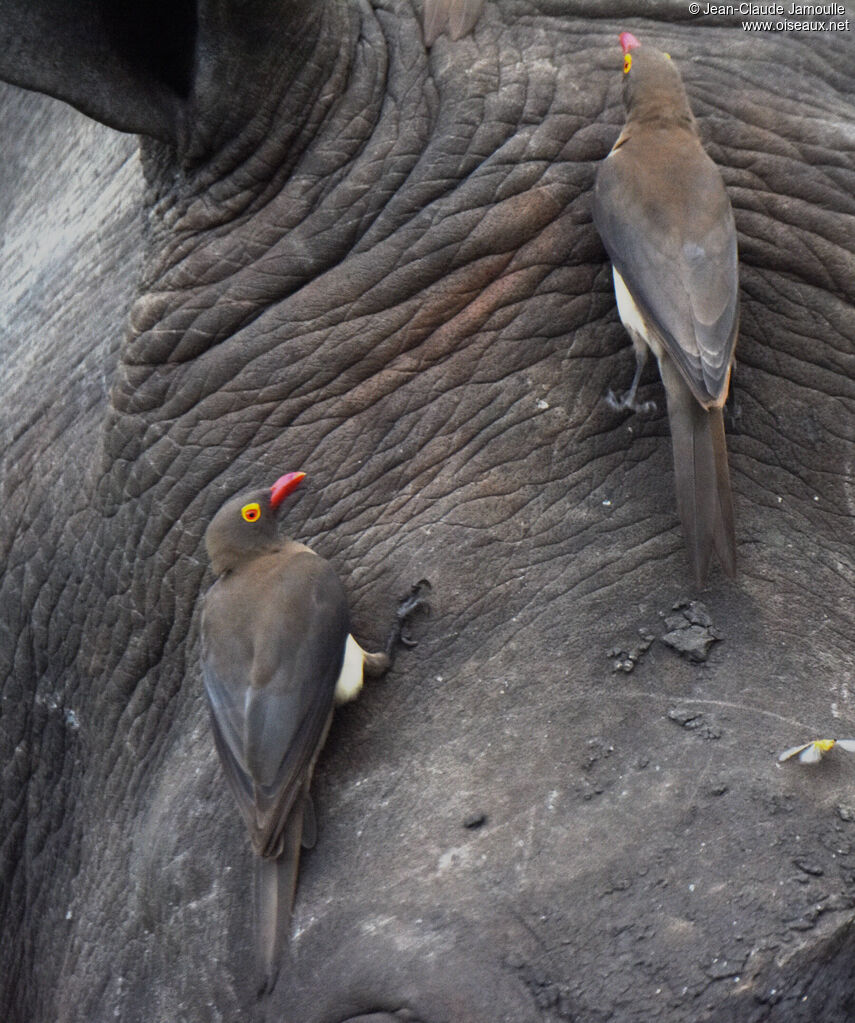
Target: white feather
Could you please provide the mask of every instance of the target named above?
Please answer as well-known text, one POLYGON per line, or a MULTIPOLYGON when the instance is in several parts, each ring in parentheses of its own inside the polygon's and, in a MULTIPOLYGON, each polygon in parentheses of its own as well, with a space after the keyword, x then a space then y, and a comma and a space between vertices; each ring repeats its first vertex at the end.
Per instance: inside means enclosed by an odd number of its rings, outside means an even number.
POLYGON ((787 760, 807 749, 810 744, 800 744, 800 745, 789 748, 783 752, 778 757, 778 761, 782 762, 787 760))
POLYGON ((816 741, 809 744, 799 756, 799 760, 804 763, 816 763, 822 758, 823 751, 816 741))
POLYGON ((631 335, 635 335, 644 340, 657 359, 661 358, 662 350, 658 342, 652 338, 641 313, 624 281, 617 269, 613 265, 613 278, 616 301, 620 319, 631 335))
POLYGON ((344 660, 340 674, 335 687, 335 700, 338 705, 354 699, 359 693, 363 684, 363 666, 365 654, 362 649, 352 635, 348 635, 345 650, 344 660))

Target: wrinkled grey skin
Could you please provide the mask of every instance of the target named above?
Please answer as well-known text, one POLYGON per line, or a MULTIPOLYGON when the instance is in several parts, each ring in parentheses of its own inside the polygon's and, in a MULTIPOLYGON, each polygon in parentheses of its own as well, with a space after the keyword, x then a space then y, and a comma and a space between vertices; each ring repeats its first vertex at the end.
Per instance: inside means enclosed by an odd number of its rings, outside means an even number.
MULTIPOLYGON (((100 1021, 549 1021, 843 1020, 854 1011, 855 759, 834 749, 817 768, 776 764, 775 752, 802 740, 853 734, 855 363, 855 149, 851 34, 748 35, 726 19, 688 20, 683 3, 626 5, 489 3, 471 36, 423 48, 417 8, 391 2, 326 4, 323 34, 308 28, 302 67, 285 3, 249 56, 222 22, 206 55, 181 101, 102 55, 88 66, 80 40, 62 49, 46 21, 4 74, 20 83, 28 61, 43 75, 24 83, 65 94, 112 124, 174 135, 173 144, 115 134, 55 101, 9 88, 2 93, 2 617, 0 1018, 13 1023, 100 1021), (204 527, 227 495, 295 468, 310 475, 282 516, 288 531, 330 560, 345 580, 359 637, 380 643, 398 597, 421 575, 433 582, 433 618, 415 626, 421 644, 337 717, 314 780, 320 840, 302 861, 292 960, 268 1002, 257 1004, 252 978, 251 850, 212 749, 198 667, 199 597, 210 580, 201 551, 204 527), (591 183, 623 120, 618 32, 625 28, 678 60, 708 150, 723 170, 739 229, 743 320, 727 428, 737 514, 739 580, 692 592, 674 509, 663 392, 652 368, 641 390, 660 407, 650 418, 612 412, 602 396, 630 379, 633 355, 615 309, 610 270, 590 220, 591 183), (611 647, 628 648, 683 596, 702 597, 723 639, 699 667, 657 641, 629 674, 612 671, 611 647)), ((260 3, 241 9, 247 34, 260 3)))

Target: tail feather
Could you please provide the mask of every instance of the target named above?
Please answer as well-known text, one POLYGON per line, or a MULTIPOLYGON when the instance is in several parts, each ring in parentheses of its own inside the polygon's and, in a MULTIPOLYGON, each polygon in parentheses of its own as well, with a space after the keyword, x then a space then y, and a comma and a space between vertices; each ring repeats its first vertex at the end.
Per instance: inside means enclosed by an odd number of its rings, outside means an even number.
POLYGON ((458 40, 471 31, 480 17, 485 0, 457 0, 452 6, 449 19, 451 40, 458 40))
POLYGON ((262 993, 272 991, 276 983, 284 952, 289 948, 292 910, 295 897, 302 840, 303 814, 302 799, 292 809, 285 829, 283 851, 277 859, 257 857, 255 901, 258 964, 261 980, 260 989, 262 993))
POLYGON ((705 409, 696 400, 675 366, 669 360, 662 358, 660 368, 666 392, 673 451, 677 505, 693 574, 698 585, 703 585, 709 570, 713 553, 717 555, 727 576, 734 577, 736 569, 734 517, 722 412, 720 408, 705 409))
POLYGON ((423 15, 423 30, 426 44, 429 48, 445 29, 448 22, 451 0, 426 0, 423 15))
POLYGON ((734 578, 736 574, 736 550, 735 523, 722 409, 714 408, 706 412, 713 451, 716 473, 718 508, 715 525, 714 542, 716 553, 728 578, 734 578))
POLYGON ((484 0, 425 0, 423 15, 423 29, 426 45, 430 48, 442 32, 447 31, 452 40, 458 40, 470 32, 480 17, 484 4, 484 0))

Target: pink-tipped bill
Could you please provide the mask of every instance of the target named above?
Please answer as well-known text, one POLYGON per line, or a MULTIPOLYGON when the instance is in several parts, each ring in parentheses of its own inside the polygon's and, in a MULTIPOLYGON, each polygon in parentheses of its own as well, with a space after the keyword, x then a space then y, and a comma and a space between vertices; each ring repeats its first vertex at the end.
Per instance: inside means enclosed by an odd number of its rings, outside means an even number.
POLYGON ((630 50, 640 46, 641 44, 634 35, 629 32, 624 32, 619 35, 619 39, 624 55, 626 55, 630 50))
POLYGON ((306 475, 304 472, 294 472, 283 475, 271 486, 271 492, 270 503, 271 509, 275 510, 284 499, 287 496, 294 491, 306 475))

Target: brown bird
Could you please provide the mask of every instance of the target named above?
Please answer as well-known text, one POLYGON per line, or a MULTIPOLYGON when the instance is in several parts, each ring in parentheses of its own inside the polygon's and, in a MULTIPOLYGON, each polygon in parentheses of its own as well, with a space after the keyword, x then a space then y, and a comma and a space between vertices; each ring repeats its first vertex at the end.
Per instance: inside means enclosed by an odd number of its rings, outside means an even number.
POLYGON ((266 989, 274 985, 284 941, 289 934, 301 847, 312 847, 317 830, 309 790, 313 771, 330 726, 334 705, 355 698, 362 686, 363 674, 380 675, 389 669, 397 640, 413 645, 401 632, 410 613, 427 605, 420 594, 427 582, 418 583, 402 606, 384 652, 366 653, 351 635, 347 600, 342 584, 330 564, 302 544, 277 536, 276 510, 306 475, 301 472, 284 475, 271 487, 238 496, 226 502, 207 527, 205 542, 216 580, 206 595, 201 623, 203 680, 209 703, 215 743, 227 779, 259 859, 256 904, 260 964, 266 989))
POLYGON ((597 173, 592 217, 611 261, 619 315, 633 342, 638 364, 631 388, 614 406, 642 410, 635 395, 649 348, 656 356, 665 389, 672 441, 678 510, 695 581, 704 584, 714 551, 728 576, 736 575, 734 519, 722 410, 727 397, 739 318, 737 242, 734 218, 720 173, 703 148, 680 74, 668 55, 641 43, 626 31, 619 36, 624 53, 624 98, 627 116, 623 130, 597 173))

